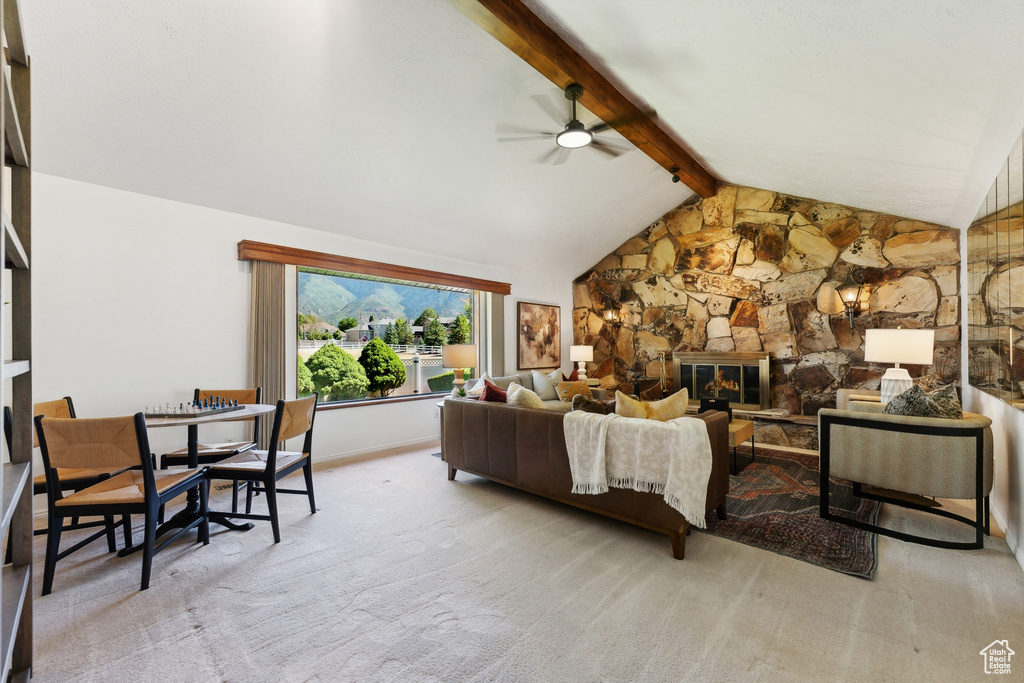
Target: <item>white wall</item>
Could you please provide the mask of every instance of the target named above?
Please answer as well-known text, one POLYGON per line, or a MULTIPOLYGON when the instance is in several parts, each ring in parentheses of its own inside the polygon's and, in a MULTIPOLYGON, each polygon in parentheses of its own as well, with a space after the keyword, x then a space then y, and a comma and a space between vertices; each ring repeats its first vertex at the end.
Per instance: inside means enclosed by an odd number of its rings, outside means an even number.
MULTIPOLYGON (((531 273, 527 264, 517 273, 387 245, 35 173, 33 210, 33 388, 35 401, 72 395, 80 417, 129 414, 161 401, 187 401, 196 386, 229 387, 248 384, 247 335, 250 278, 248 262, 237 260, 237 242, 247 239, 512 283, 512 296, 506 298, 506 369, 515 368, 514 303, 518 299, 561 305, 563 358, 567 358, 571 335, 571 275, 531 273)), ((361 454, 438 438, 434 401, 428 400, 318 412, 314 441, 314 460, 361 454)), ((183 445, 185 435, 166 430, 150 430, 153 449, 157 454, 183 445)), ((232 427, 209 427, 200 437, 220 439, 233 434, 232 427)), ((379 225, 366 226, 366 235, 387 234, 387 215, 379 225)))

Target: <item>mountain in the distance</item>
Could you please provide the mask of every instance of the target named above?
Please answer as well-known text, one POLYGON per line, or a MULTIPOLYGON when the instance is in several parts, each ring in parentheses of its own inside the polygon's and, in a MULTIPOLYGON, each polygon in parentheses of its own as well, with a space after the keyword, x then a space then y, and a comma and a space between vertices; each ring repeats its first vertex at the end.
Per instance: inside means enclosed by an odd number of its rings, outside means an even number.
POLYGON ((354 317, 358 319, 361 313, 364 321, 371 315, 377 320, 385 318, 404 318, 412 322, 425 308, 433 308, 440 317, 451 317, 463 313, 469 295, 461 292, 444 291, 425 287, 409 286, 301 272, 298 276, 297 308, 299 313, 316 315, 332 325, 345 317, 354 317))

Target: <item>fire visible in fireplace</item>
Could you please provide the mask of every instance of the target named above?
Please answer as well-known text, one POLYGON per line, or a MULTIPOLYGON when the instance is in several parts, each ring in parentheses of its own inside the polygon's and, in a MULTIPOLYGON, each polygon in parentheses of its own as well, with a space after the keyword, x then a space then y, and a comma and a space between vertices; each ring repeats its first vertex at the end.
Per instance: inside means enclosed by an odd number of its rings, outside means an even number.
POLYGON ((769 386, 769 355, 762 352, 677 352, 673 354, 675 383, 678 387, 687 389, 691 402, 706 397, 725 398, 732 405, 749 409, 766 409, 770 407, 769 386))

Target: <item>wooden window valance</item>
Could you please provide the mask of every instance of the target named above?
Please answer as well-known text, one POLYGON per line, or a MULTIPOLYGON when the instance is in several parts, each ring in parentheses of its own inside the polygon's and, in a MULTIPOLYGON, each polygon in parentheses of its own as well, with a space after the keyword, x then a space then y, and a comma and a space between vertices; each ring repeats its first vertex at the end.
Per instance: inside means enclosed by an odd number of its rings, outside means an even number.
POLYGON ((506 295, 510 294, 510 284, 506 283, 366 260, 246 240, 238 242, 238 259, 260 261, 331 270, 340 272, 367 275, 462 288, 506 295))

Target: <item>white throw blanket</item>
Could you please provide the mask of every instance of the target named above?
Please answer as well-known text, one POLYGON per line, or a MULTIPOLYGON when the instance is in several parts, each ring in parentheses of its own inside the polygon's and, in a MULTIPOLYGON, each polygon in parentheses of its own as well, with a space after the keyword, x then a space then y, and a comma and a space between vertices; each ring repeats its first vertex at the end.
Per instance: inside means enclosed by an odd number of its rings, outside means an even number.
POLYGON ((612 487, 662 494, 666 503, 681 513, 691 525, 705 529, 706 492, 712 466, 711 446, 704 421, 694 417, 683 417, 664 422, 574 411, 566 415, 563 425, 573 482, 572 492, 582 494, 600 494, 612 487))

